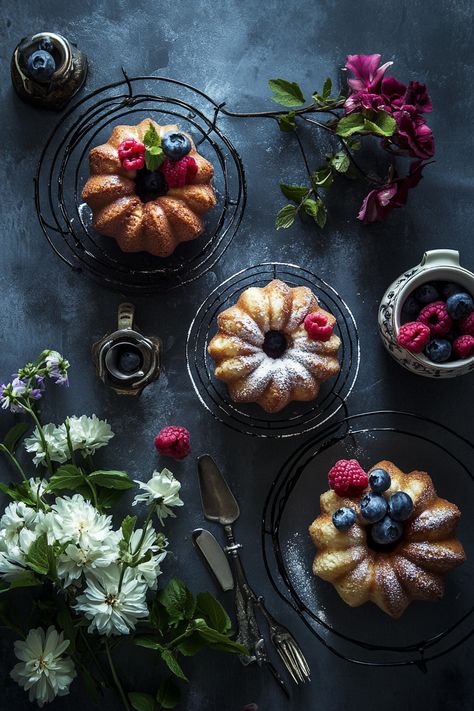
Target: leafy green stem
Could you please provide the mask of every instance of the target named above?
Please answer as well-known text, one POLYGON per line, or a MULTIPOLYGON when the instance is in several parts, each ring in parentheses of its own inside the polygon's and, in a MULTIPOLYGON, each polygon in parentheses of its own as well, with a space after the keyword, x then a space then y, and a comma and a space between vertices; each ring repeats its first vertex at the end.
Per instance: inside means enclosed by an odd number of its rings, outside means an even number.
POLYGON ((106 655, 112 676, 117 692, 122 702, 123 706, 126 711, 131 711, 128 701, 118 676, 113 662, 109 644, 109 642, 106 638, 105 645, 106 655))
POLYGON ((42 426, 36 413, 33 408, 26 405, 23 405, 25 411, 29 413, 33 419, 36 425, 39 434, 43 449, 45 453, 45 459, 49 473, 52 475, 54 474, 54 470, 51 459, 49 454, 49 450, 48 446, 43 430, 42 426))
POLYGON ((0 444, 0 451, 3 451, 10 459, 10 460, 18 471, 25 482, 28 480, 20 464, 14 455, 4 444, 0 444))

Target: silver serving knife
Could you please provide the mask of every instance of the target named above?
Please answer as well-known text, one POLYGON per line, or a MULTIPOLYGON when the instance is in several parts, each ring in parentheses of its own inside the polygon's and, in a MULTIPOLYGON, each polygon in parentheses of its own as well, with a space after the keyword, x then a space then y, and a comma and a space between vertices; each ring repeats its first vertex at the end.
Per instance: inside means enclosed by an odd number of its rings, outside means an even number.
POLYGON ((289 699, 289 693, 285 683, 270 659, 267 652, 264 638, 260 631, 256 615, 256 609, 261 607, 261 601, 249 586, 238 552, 241 547, 235 540, 232 525, 238 518, 240 514, 240 509, 222 474, 210 455, 205 454, 198 458, 198 470, 203 512, 206 519, 219 523, 223 526, 226 534, 227 542, 225 549, 230 558, 234 576, 237 619, 239 628, 237 641, 245 646, 250 652, 249 656, 240 655, 241 662, 246 665, 256 661, 259 665, 266 664, 283 692, 289 699))
POLYGON ((217 580, 220 586, 224 592, 234 589, 234 581, 232 572, 229 564, 228 559, 221 546, 211 532, 205 529, 199 528, 193 531, 192 537, 195 545, 204 560, 217 580))

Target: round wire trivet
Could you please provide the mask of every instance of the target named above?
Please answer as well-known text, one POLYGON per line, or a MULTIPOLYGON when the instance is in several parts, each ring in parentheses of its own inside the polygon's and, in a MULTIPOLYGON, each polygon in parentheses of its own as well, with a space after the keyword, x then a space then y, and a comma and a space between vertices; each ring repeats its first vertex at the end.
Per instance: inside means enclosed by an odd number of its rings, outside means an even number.
POLYGON ((202 91, 182 82, 162 77, 128 77, 124 71, 124 79, 98 89, 83 98, 65 113, 50 136, 41 155, 35 180, 35 204, 41 227, 48 242, 56 254, 74 270, 86 273, 107 287, 130 293, 148 293, 171 290, 195 280, 211 269, 229 245, 241 222, 246 201, 246 185, 242 161, 232 144, 215 124, 221 106, 202 91), (214 165, 215 173, 213 183, 217 199, 217 206, 205 216, 205 232, 198 239, 178 246, 173 255, 164 260, 145 253, 123 254, 113 239, 100 235, 93 229, 91 209, 81 200, 82 188, 89 175, 88 154, 91 148, 107 141, 114 126, 120 124, 135 124, 150 116, 162 124, 176 123, 191 135, 201 154, 214 165))
MULTIPOLYGON (((474 545, 470 522, 474 505, 474 476, 471 469, 474 458, 474 445, 456 432, 433 420, 411 413, 392 411, 376 411, 353 415, 330 425, 298 449, 284 464, 272 485, 264 505, 262 521, 262 543, 265 565, 271 582, 278 595, 295 610, 304 623, 321 643, 338 657, 355 664, 380 667, 416 665, 425 673, 429 662, 447 654, 467 641, 474 633, 472 591, 467 588, 473 585, 472 557, 474 545), (361 450, 361 439, 372 441, 374 449, 385 446, 379 439, 403 436, 412 452, 398 452, 398 460, 415 456, 421 449, 430 450, 433 466, 451 463, 437 480, 445 486, 456 489, 456 497, 461 506, 463 530, 458 533, 467 555, 467 562, 447 575, 446 582, 456 573, 461 575, 447 604, 454 618, 446 622, 440 612, 440 603, 411 603, 418 605, 404 628, 397 629, 389 625, 401 625, 407 612, 399 620, 391 621, 370 602, 354 610, 345 605, 331 585, 311 576, 311 560, 296 557, 297 567, 289 564, 291 558, 288 528, 285 522, 288 508, 292 506, 300 519, 297 539, 300 550, 309 541, 308 526, 319 512, 319 505, 314 467, 315 458, 328 456, 333 463, 333 452, 343 441, 346 457, 370 457, 370 452, 361 450), (406 643, 399 641, 421 633, 416 621, 420 619, 442 626, 440 630, 406 643), (391 645, 388 637, 384 643, 372 642, 368 639, 373 633, 375 624, 387 634, 396 632, 400 640, 391 645), (290 500, 305 473, 313 477, 314 490, 301 492, 291 505, 290 500), (309 606, 324 599, 334 605, 334 619, 342 612, 344 620, 338 622, 344 630, 338 628, 322 605, 309 606), (306 595, 305 589, 321 585, 326 586, 326 597, 306 595), (357 611, 363 611, 361 628, 365 633, 365 640, 354 633, 357 611), (307 522, 299 502, 311 500, 312 517, 307 522), (380 618, 386 619, 385 627, 381 627, 380 618), (462 600, 465 608, 457 609, 462 600), (428 617, 421 615, 423 609, 428 617)), ((317 473, 325 479, 321 491, 327 489, 327 463, 317 473)), ((388 455, 371 457, 370 464, 374 462, 388 455)))
POLYGON ((282 263, 262 263, 242 270, 230 277, 213 290, 200 307, 189 329, 186 347, 187 368, 194 388, 201 403, 215 419, 241 433, 261 437, 290 437, 315 429, 331 418, 345 406, 345 402, 352 390, 359 370, 360 351, 358 333, 354 318, 347 305, 333 288, 320 278, 306 269, 295 265, 282 263), (218 313, 234 304, 242 291, 252 286, 262 287, 276 277, 292 287, 301 285, 309 287, 317 296, 322 306, 337 318, 336 333, 341 337, 341 347, 339 353, 341 368, 339 374, 322 385, 319 396, 315 401, 303 403, 291 403, 282 412, 272 415, 264 412, 259 406, 234 403, 229 398, 226 385, 215 378, 213 361, 207 351, 208 343, 217 330, 216 318, 218 313))

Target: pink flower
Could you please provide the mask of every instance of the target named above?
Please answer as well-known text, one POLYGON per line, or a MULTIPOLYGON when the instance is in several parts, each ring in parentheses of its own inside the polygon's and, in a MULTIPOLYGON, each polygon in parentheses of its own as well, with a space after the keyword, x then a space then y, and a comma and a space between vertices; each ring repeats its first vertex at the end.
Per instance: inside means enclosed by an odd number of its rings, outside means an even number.
POLYGON ((414 106, 417 112, 432 112, 432 103, 429 95, 428 94, 426 85, 418 82, 410 81, 404 99, 404 103, 414 106))
POLYGON ((409 190, 417 185, 421 179, 423 166, 419 160, 411 164, 409 175, 403 178, 397 178, 387 185, 380 189, 373 190, 365 197, 358 215, 358 219, 366 223, 370 223, 384 220, 394 208, 401 207, 406 204, 409 190))
POLYGON ((380 86, 385 71, 394 63, 390 61, 379 67, 381 57, 380 53, 370 55, 348 55, 345 66, 348 70, 352 71, 356 78, 347 80, 349 85, 354 91, 365 91, 371 93, 377 92, 380 86))
POLYGON ((407 90, 406 86, 393 77, 384 77, 381 84, 381 93, 387 104, 395 110, 400 108, 405 102, 404 98, 407 90))
POLYGON ((344 109, 346 114, 365 109, 376 111, 385 110, 385 103, 383 97, 377 94, 369 93, 362 91, 358 91, 349 95, 344 105, 344 109))
POLYGON ((397 130, 393 137, 393 139, 402 150, 415 157, 426 160, 432 157, 435 151, 434 137, 432 131, 424 119, 416 110, 414 106, 404 105, 402 110, 393 113, 397 123, 397 130))

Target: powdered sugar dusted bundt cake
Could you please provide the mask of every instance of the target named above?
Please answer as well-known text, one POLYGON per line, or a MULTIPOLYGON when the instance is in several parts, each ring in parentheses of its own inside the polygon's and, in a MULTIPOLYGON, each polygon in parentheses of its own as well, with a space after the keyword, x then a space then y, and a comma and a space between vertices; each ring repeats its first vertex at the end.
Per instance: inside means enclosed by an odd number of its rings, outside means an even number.
POLYGON ((318 551, 313 563, 313 574, 332 583, 343 600, 353 608, 371 600, 393 618, 399 618, 412 600, 438 600, 444 595, 444 575, 465 560, 464 550, 454 532, 461 513, 456 505, 438 497, 430 477, 426 472, 416 471, 405 474, 390 461, 382 461, 374 466, 367 476, 356 460, 340 460, 329 472, 330 489, 320 496, 321 513, 310 526, 309 532, 318 551))
POLYGON ((241 294, 236 304, 217 316, 218 330, 210 342, 208 350, 216 364, 215 376, 227 384, 230 396, 234 402, 257 403, 268 413, 278 412, 292 401, 307 401, 315 399, 319 392, 321 383, 339 372, 340 366, 337 355, 341 339, 333 332, 337 320, 334 316, 321 308, 316 297, 309 288, 302 286, 291 288, 281 280, 273 280, 263 288, 251 287, 241 294))
POLYGON ((176 125, 160 125, 149 118, 135 126, 119 125, 114 128, 108 142, 94 148, 89 153, 90 175, 82 191, 82 197, 92 210, 94 228, 101 234, 114 238, 123 252, 144 251, 156 256, 165 257, 171 255, 179 243, 195 239, 204 231, 202 216, 217 202, 212 187, 213 166, 198 153, 190 136, 178 130, 176 125))

